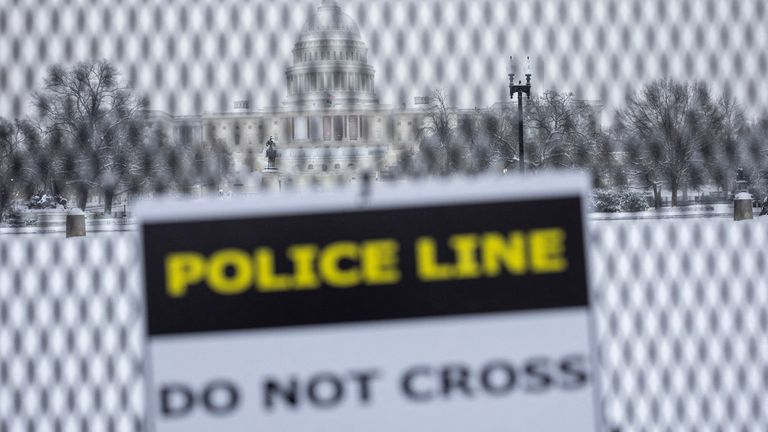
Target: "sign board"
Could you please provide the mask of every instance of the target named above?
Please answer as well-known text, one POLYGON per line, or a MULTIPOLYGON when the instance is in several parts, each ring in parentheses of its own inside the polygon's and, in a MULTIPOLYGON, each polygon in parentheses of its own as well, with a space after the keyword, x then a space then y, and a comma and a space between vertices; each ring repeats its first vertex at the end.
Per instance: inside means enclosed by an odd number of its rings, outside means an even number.
POLYGON ((364 205, 355 194, 277 195, 254 202, 232 201, 148 203, 140 208, 146 287, 149 370, 148 412, 155 431, 329 431, 352 430, 530 431, 595 430, 594 378, 590 347, 591 333, 584 239, 584 176, 457 179, 440 184, 374 185, 364 205))
POLYGON ((414 104, 417 105, 427 105, 431 103, 432 99, 432 97, 428 96, 417 96, 415 97, 414 98, 414 104))

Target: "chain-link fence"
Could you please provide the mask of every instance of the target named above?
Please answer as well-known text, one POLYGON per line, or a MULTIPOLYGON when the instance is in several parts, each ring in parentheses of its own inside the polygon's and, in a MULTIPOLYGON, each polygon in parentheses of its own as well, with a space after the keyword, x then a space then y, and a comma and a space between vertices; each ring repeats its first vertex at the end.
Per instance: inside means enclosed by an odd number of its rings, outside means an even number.
POLYGON ((634 211, 676 203, 681 210, 646 212, 655 218, 687 218, 665 221, 630 221, 643 213, 626 214, 619 220, 593 220, 589 226, 602 407, 606 430, 765 430, 768 426, 768 345, 764 341, 768 326, 766 222, 731 223, 733 195, 744 191, 759 200, 768 190, 768 7, 764 0, 523 0, 515 2, 488 0, 360 0, 277 2, 226 0, 174 1, 0 0, 0 432, 43 430, 143 430, 144 413, 142 304, 137 236, 130 208, 135 199, 170 193, 189 197, 216 195, 223 199, 253 199, 268 191, 323 190, 352 185, 364 193, 369 183, 516 170, 523 163, 532 170, 563 167, 591 169, 604 211, 634 211), (524 79, 523 58, 530 56, 534 98, 524 100, 526 159, 519 155, 517 100, 510 102, 506 61, 510 54, 520 60, 516 77, 524 79), (635 115, 653 104, 654 95, 678 96, 687 103, 655 113, 676 121, 645 124, 635 115), (87 238, 63 239, 65 213, 74 206, 86 210, 87 238), (279 153, 270 158, 266 143, 274 136, 279 153))
MULTIPOLYGON (((383 103, 397 106, 436 87, 450 88, 455 107, 486 107, 507 98, 505 63, 510 54, 521 60, 530 55, 536 88, 572 91, 580 98, 603 101, 609 115, 622 104, 628 91, 634 91, 637 84, 668 76, 680 79, 702 79, 727 88, 756 115, 765 111, 768 91, 764 78, 768 72, 768 7, 763 0, 651 0, 523 0, 512 3, 494 0, 377 0, 341 0, 340 5, 356 23, 369 49, 369 63, 376 69, 376 88, 383 103)), ((21 117, 29 108, 27 94, 39 87, 48 65, 110 58, 140 94, 150 96, 152 108, 172 113, 194 115, 229 110, 234 99, 250 99, 253 108, 276 106, 285 97, 285 69, 291 65, 293 43, 321 0, 282 2, 226 0, 184 1, 142 0, 95 2, 87 0, 3 0, 0 7, 0 117, 21 117)))
POLYGON ((768 105, 768 9, 762 0, 641 1, 585 0, 465 1, 360 0, 283 2, 195 1, 132 1, 116 2, 3 0, 0 10, 0 96, 0 131, 0 214, 14 201, 24 206, 96 205, 111 213, 138 195, 172 191, 187 194, 233 190, 266 165, 263 143, 275 135, 283 152, 283 166, 304 171, 359 171, 362 164, 376 172, 398 167, 398 159, 429 151, 430 142, 444 152, 441 170, 456 170, 452 161, 473 153, 482 155, 464 163, 485 169, 488 161, 539 168, 568 167, 593 168, 597 186, 638 187, 653 191, 655 204, 687 202, 687 190, 705 190, 706 199, 733 192, 736 168, 744 167, 749 191, 761 199, 768 190, 768 105), (516 113, 508 92, 508 72, 532 74, 533 97, 525 103, 527 159, 519 154, 516 113), (674 100, 648 123, 640 116, 658 100, 674 100), (508 56, 518 59, 518 67, 508 71, 508 56))
MULTIPOLYGON (((693 219, 668 221, 598 221, 589 224, 589 248, 592 265, 594 314, 598 330, 597 344, 604 424, 608 430, 761 430, 768 426, 768 346, 764 342, 768 327, 768 297, 763 269, 768 268, 768 256, 763 246, 768 226, 760 221, 735 224, 726 220, 693 219)), ((0 325, 0 425, 4 431, 55 430, 144 430, 143 349, 144 345, 142 293, 139 272, 139 238, 135 232, 99 234, 80 239, 65 239, 60 236, 16 236, 0 242, 0 325)))

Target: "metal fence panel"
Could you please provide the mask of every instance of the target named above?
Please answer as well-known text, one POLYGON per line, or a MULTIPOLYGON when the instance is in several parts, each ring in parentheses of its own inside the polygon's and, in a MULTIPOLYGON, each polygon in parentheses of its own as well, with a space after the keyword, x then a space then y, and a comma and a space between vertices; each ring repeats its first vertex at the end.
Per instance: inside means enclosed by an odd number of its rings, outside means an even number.
MULTIPOLYGON (((598 330, 599 374, 607 430, 759 430, 768 427, 768 343, 768 292, 764 271, 768 266, 768 257, 763 244, 768 235, 768 226, 761 220, 737 224, 727 220, 689 219, 662 221, 592 221, 589 227, 592 269, 594 312, 598 330)), ((11 432, 38 430, 85 430, 143 431, 144 402, 143 367, 143 304, 139 273, 139 240, 136 232, 95 234, 78 240, 49 235, 3 236, 0 242, 0 383, 0 430, 11 432)))

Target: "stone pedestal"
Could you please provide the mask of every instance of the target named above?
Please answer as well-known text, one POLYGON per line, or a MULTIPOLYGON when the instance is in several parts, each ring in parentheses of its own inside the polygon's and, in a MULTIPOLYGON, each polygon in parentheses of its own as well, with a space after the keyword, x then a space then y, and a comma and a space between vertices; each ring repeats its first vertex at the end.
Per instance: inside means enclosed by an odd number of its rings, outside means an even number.
POLYGON ((749 220, 753 219, 753 212, 752 197, 749 193, 743 192, 737 194, 734 200, 734 220, 737 221, 745 220, 749 220))
POLYGON ((86 235, 86 230, 85 215, 83 211, 77 208, 74 208, 67 214, 66 219, 66 237, 78 237, 86 235))
POLYGON ((262 171, 261 182, 260 186, 262 190, 273 191, 280 191, 282 188, 282 177, 280 171, 277 169, 271 168, 267 168, 262 171))

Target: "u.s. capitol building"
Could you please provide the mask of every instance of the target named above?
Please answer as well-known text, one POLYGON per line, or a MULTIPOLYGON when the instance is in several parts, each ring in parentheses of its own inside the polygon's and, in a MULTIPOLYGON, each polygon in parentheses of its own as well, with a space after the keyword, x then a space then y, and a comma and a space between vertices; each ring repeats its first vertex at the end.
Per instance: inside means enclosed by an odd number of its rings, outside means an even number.
POLYGON ((357 24, 335 0, 322 0, 321 4, 303 26, 292 52, 292 64, 285 71, 285 96, 280 106, 255 109, 247 100, 233 101, 233 111, 176 117, 165 113, 156 113, 156 120, 168 125, 175 142, 212 142, 225 145, 231 153, 238 182, 246 182, 263 172, 267 164, 264 152, 266 142, 273 136, 279 147, 278 167, 282 175, 347 173, 351 176, 363 169, 372 169, 378 160, 379 168, 394 165, 401 151, 414 149, 423 120, 423 111, 417 107, 393 106, 381 104, 376 92, 375 70, 368 62, 368 50, 357 24))

